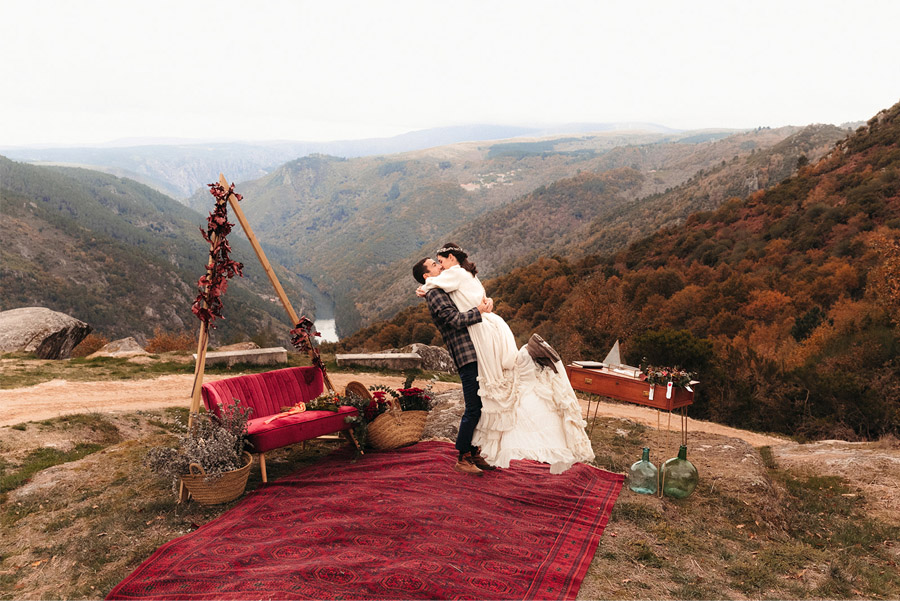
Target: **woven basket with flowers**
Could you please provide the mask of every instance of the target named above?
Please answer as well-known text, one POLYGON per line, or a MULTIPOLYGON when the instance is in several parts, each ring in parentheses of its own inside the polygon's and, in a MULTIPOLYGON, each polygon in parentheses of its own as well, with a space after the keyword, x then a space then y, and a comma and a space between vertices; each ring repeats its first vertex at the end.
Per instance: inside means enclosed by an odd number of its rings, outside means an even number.
POLYGON ((354 396, 364 401, 360 412, 363 419, 367 422, 365 439, 368 445, 377 450, 389 450, 413 444, 420 440, 427 420, 430 397, 426 390, 408 387, 395 390, 388 387, 379 385, 371 387, 371 392, 361 383, 354 381, 347 384, 344 396, 354 396))

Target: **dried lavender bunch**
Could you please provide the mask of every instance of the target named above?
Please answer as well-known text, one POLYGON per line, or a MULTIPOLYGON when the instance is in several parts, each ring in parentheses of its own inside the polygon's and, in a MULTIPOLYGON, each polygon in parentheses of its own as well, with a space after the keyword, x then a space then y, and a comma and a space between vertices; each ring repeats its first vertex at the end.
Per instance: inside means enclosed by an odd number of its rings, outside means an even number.
POLYGON ((247 422, 252 409, 240 405, 236 398, 230 407, 219 406, 219 414, 212 413, 192 414, 191 428, 180 422, 176 425, 181 432, 176 447, 156 447, 148 451, 145 462, 148 468, 155 473, 168 477, 176 489, 181 476, 190 474, 190 465, 194 463, 201 466, 210 480, 226 472, 241 468, 244 464, 243 452, 249 444, 246 439, 247 433, 247 422))

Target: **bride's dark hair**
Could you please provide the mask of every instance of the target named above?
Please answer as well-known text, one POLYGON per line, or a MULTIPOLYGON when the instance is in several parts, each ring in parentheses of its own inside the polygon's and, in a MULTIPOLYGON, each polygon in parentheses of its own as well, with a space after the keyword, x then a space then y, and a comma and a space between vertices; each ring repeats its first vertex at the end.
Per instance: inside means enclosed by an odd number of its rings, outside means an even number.
POLYGON ((477 269, 474 263, 468 260, 468 254, 457 244, 450 242, 444 244, 442 248, 438 250, 436 254, 440 257, 446 257, 452 255, 456 258, 462 268, 468 271, 474 276, 477 274, 477 269))

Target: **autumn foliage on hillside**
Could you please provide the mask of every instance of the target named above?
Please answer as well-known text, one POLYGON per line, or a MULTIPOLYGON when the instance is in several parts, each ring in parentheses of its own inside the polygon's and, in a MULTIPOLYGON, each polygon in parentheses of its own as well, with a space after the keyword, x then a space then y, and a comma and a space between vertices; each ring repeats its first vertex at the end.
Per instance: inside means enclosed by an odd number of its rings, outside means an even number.
MULTIPOLYGON (((536 330, 567 359, 602 359, 617 338, 632 365, 646 357, 651 363, 674 365, 697 371, 701 382, 690 415, 757 430, 785 432, 808 438, 871 438, 900 429, 900 103, 878 115, 817 163, 803 166, 796 175, 768 191, 759 191, 743 201, 733 199, 717 210, 691 215, 685 223, 641 240, 614 256, 590 256, 575 260, 549 256, 486 283, 487 290, 521 342, 536 330)), ((394 321, 373 326, 342 343, 348 346, 384 348, 389 339, 401 343, 439 341, 423 305, 401 312, 394 321)))

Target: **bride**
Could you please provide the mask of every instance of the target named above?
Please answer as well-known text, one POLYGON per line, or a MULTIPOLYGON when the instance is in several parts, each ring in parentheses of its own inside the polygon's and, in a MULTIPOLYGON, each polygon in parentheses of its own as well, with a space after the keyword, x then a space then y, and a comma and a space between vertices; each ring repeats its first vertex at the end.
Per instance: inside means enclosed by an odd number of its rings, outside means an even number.
MULTIPOLYGON (((479 391, 482 401, 482 414, 473 437, 473 444, 481 448, 481 453, 489 463, 498 467, 507 468, 511 459, 530 459, 551 464, 551 473, 561 473, 579 461, 586 462, 595 459, 592 447, 586 434, 580 406, 566 374, 563 364, 554 351, 548 366, 540 365, 533 360, 527 344, 517 350, 514 336, 505 321, 495 313, 483 313, 481 322, 467 327, 477 355, 479 391)), ((478 305, 485 296, 485 290, 476 276, 477 270, 464 251, 456 244, 448 243, 436 252, 443 270, 438 276, 428 277, 417 293, 421 295, 433 288, 440 288, 447 292, 459 311, 466 311, 478 305)))

